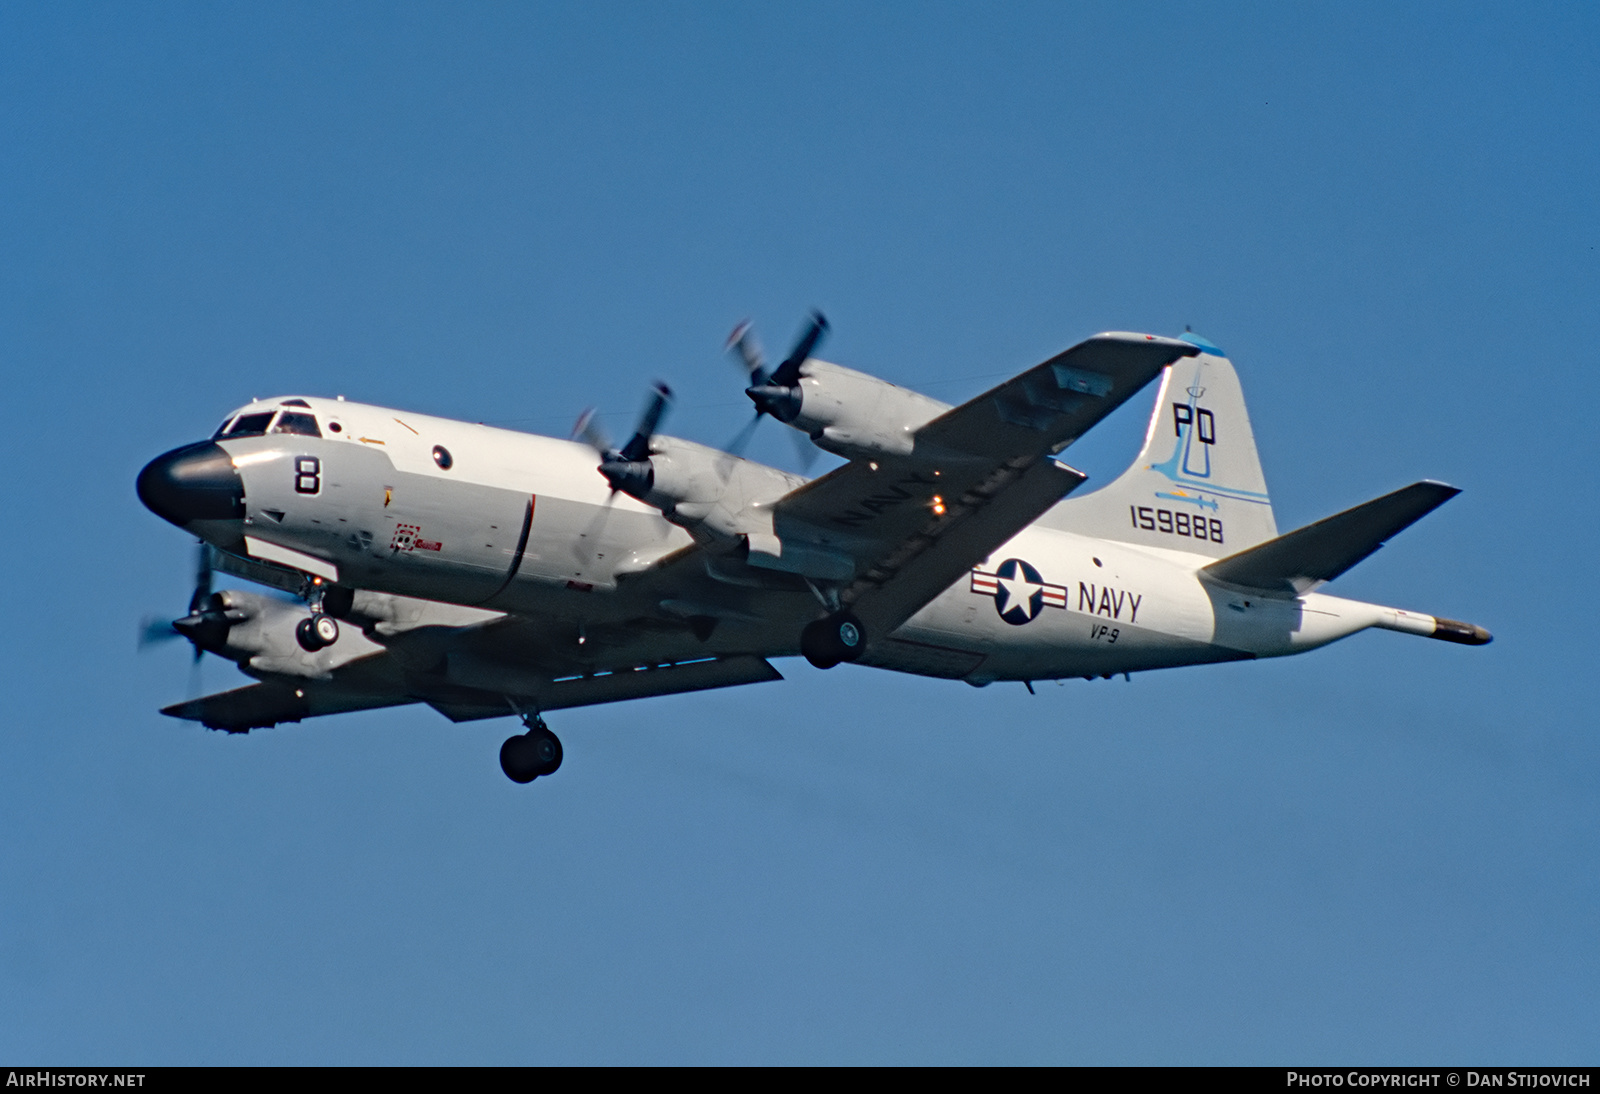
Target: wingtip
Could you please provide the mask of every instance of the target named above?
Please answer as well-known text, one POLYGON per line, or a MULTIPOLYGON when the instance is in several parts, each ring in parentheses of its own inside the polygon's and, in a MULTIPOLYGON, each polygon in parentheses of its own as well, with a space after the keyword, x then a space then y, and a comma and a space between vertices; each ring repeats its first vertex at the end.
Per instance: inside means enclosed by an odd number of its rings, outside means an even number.
POLYGON ((1139 345, 1155 345, 1161 347, 1173 355, 1173 358, 1197 356, 1206 350, 1183 338, 1174 338, 1150 333, 1127 331, 1102 331, 1092 336, 1087 342, 1114 342, 1139 345))

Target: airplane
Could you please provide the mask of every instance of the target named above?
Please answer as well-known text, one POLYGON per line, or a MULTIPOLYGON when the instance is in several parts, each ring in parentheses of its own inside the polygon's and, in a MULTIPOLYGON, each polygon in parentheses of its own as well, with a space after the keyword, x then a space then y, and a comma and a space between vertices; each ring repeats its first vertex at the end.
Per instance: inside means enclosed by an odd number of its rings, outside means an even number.
POLYGON ((202 558, 189 614, 155 630, 232 661, 256 683, 168 706, 161 713, 235 733, 344 712, 424 702, 455 722, 515 715, 524 725, 499 751, 503 773, 520 784, 555 772, 564 750, 543 716, 564 708, 780 680, 771 659, 801 655, 819 669, 849 663, 973 684, 1105 678, 1156 669, 1303 653, 1371 627, 1475 646, 1492 640, 1480 626, 1318 591, 1460 491, 1426 479, 1283 535, 1278 532, 1238 377, 1224 351, 1196 334, 1099 333, 957 407, 813 356, 828 323, 815 312, 789 356, 770 371, 747 324, 729 340, 756 414, 729 452, 658 433, 671 391, 657 384, 630 439, 614 448, 587 414, 567 440, 336 399, 293 396, 256 400, 230 413, 212 437, 157 456, 136 477, 142 504, 201 541, 202 558), (1159 377, 1152 414, 1137 460, 1106 487, 1078 496, 1086 476, 1060 458, 1075 440, 1159 377), (813 479, 747 460, 736 450, 765 416, 847 462, 813 479), (213 568, 279 592, 211 589, 213 568))

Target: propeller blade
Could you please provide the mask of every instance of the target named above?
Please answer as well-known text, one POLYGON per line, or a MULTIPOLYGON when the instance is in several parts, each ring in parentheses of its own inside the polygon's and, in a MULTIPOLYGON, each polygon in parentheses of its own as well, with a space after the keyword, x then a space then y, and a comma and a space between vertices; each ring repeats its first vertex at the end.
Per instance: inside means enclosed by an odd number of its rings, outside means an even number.
POLYGON ((741 322, 730 335, 725 348, 736 356, 750 377, 750 386, 763 386, 767 380, 763 353, 754 333, 751 321, 747 319, 741 322))
POLYGON ((737 457, 742 457, 745 449, 753 436, 754 432, 760 421, 762 414, 758 412, 723 449, 727 454, 737 457))
POLYGON ((809 472, 817 457, 818 451, 808 436, 797 430, 788 431, 795 446, 802 472, 809 472))
POLYGON ((813 310, 809 323, 789 355, 771 375, 770 382, 773 386, 792 388, 798 384, 800 377, 799 369, 811 355, 830 327, 822 312, 813 310))
POLYGON ((665 383, 658 381, 653 385, 652 395, 646 406, 633 436, 618 454, 625 462, 636 462, 647 459, 649 455, 649 443, 660 423, 672 399, 672 392, 665 383))
POLYGON ((654 480, 654 469, 651 459, 650 443, 672 399, 671 390, 664 383, 657 381, 634 434, 620 450, 602 451, 598 470, 610 485, 613 492, 622 491, 636 498, 646 498, 654 480))
POLYGON ((154 616, 146 616, 140 621, 137 648, 143 650, 151 646, 174 640, 183 637, 170 621, 154 616))
POLYGON ((758 410, 754 417, 725 445, 715 461, 715 467, 720 478, 726 483, 736 462, 741 459, 747 446, 760 422, 762 412, 758 410))
POLYGON ((195 588, 189 603, 189 610, 191 614, 201 610, 212 593, 213 564, 212 551, 210 545, 201 540, 198 547, 195 588))
POLYGON ((581 413, 570 434, 570 439, 583 441, 603 455, 611 450, 610 441, 596 419, 595 407, 588 407, 581 413))
POLYGON ((604 532, 614 505, 617 489, 613 488, 602 505, 596 517, 574 543, 574 559, 582 565, 593 561, 603 541, 604 532))

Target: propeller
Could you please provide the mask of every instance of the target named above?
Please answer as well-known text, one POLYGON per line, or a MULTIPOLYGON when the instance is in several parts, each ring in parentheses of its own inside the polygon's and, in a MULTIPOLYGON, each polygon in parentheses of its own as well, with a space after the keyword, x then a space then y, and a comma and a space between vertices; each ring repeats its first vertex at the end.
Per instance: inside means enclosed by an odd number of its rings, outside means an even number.
POLYGON ((193 661, 197 665, 206 651, 225 642, 228 628, 245 617, 243 613, 229 607, 223 594, 212 593, 213 563, 211 546, 201 541, 197 554, 195 585, 189 601, 189 613, 183 617, 169 622, 149 615, 141 621, 138 640, 140 649, 181 637, 190 641, 194 648, 193 661))
POLYGON ((189 601, 189 613, 180 619, 169 621, 151 615, 142 619, 139 627, 138 646, 140 650, 179 638, 187 639, 193 646, 189 688, 190 695, 198 693, 200 661, 207 650, 220 646, 225 640, 230 627, 244 617, 243 613, 229 608, 222 595, 212 593, 213 564, 211 547, 201 540, 197 552, 195 585, 189 601))
POLYGON ((634 434, 621 449, 615 448, 597 418, 593 407, 584 410, 572 429, 571 438, 588 444, 600 457, 599 471, 606 478, 611 489, 606 501, 590 526, 576 541, 574 556, 580 562, 587 562, 600 543, 617 493, 622 492, 641 498, 648 493, 655 477, 649 450, 650 441, 671 401, 672 393, 664 382, 656 381, 634 434))
MULTIPOLYGON (((727 348, 748 373, 750 382, 745 392, 755 405, 755 415, 726 448, 731 453, 739 456, 751 438, 762 416, 769 415, 784 423, 791 423, 798 417, 801 407, 800 369, 829 330, 829 324, 821 312, 814 310, 790 353, 776 369, 769 373, 766 368, 763 354, 749 320, 739 323, 728 339, 727 348)), ((808 468, 816 455, 814 448, 798 433, 794 437, 801 464, 808 468)))
MULTIPOLYGON (((212 594, 212 561, 210 546, 201 541, 197 550, 195 586, 189 601, 189 614, 185 619, 199 615, 212 594)), ((138 646, 141 650, 153 645, 189 635, 177 625, 181 621, 170 621, 154 616, 146 616, 141 621, 139 629, 138 646)), ((203 651, 196 645, 195 660, 199 659, 203 651)))
POLYGON ((573 431, 574 439, 582 439, 597 451, 601 458, 598 470, 609 484, 613 495, 619 491, 641 499, 649 492, 654 481, 654 469, 650 459, 650 442, 672 400, 672 393, 666 384, 656 381, 632 437, 619 449, 612 447, 597 424, 592 409, 583 413, 573 431))

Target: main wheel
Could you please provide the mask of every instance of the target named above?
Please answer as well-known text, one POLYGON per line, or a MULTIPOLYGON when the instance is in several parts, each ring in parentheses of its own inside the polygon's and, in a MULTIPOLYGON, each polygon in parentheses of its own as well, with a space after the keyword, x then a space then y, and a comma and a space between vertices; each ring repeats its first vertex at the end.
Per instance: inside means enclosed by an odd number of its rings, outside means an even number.
POLYGON ((539 775, 546 776, 553 774, 561 765, 563 757, 563 748, 555 734, 546 729, 542 731, 531 731, 527 736, 531 738, 532 751, 539 764, 539 775))
POLYGON ((514 782, 525 784, 540 776, 553 774, 562 762, 563 750, 558 738, 547 730, 534 729, 524 734, 512 736, 504 742, 500 751, 500 763, 505 774, 514 782))
POLYGON ((505 775, 516 783, 525 784, 534 780, 540 773, 540 761, 527 734, 510 736, 503 744, 500 751, 500 762, 505 775))
POLYGON ((327 614, 315 613, 298 624, 295 632, 298 643, 308 652, 316 652, 334 643, 338 639, 339 631, 337 622, 327 614))
POLYGON ((857 660, 864 651, 866 643, 865 631, 859 620, 850 612, 840 612, 809 624, 801 633, 801 649, 806 659, 816 667, 824 669, 833 667, 841 662, 857 660))
POLYGON ((321 645, 325 647, 334 644, 339 636, 339 627, 337 622, 332 616, 320 612, 312 615, 310 619, 311 627, 321 645))

